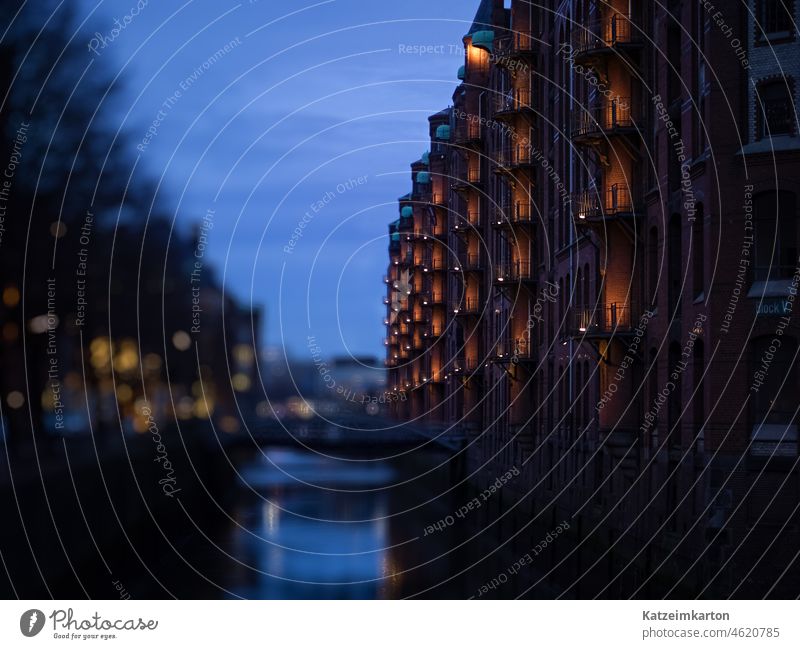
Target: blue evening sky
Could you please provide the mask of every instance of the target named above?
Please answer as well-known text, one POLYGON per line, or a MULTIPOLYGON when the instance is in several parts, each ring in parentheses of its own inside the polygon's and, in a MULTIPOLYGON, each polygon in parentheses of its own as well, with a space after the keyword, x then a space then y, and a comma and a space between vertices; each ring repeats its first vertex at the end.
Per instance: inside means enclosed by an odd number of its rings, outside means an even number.
MULTIPOLYGON (((264 344, 286 346, 293 355, 308 361, 307 336, 314 335, 325 356, 350 353, 382 355, 384 275, 387 259, 387 224, 398 216, 396 199, 410 189, 409 165, 428 148, 427 116, 449 105, 463 57, 459 47, 477 8, 478 0, 338 0, 252 1, 215 0, 151 1, 97 55, 115 74, 121 70, 123 87, 115 103, 115 114, 143 148, 139 165, 162 182, 162 198, 182 229, 201 220, 209 207, 216 210, 207 255, 237 298, 265 305, 264 344), (306 213, 311 216, 290 255, 283 251, 306 213), (437 51, 421 56, 400 52, 414 45, 435 46, 437 51), (214 53, 228 43, 229 52, 211 63, 214 53), (344 184, 360 177, 367 179, 349 189, 344 184), (147 129, 154 121, 159 122, 147 141, 147 129)), ((116 18, 123 22, 138 0, 84 0, 79 20, 94 10, 87 29, 109 38, 116 18)))

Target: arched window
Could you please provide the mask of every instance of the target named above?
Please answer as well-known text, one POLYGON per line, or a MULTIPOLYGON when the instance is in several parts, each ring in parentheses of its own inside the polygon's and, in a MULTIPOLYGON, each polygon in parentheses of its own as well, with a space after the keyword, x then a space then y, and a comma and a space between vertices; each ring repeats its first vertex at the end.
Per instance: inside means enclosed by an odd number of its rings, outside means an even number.
POLYGON ((759 194, 754 199, 755 255, 754 281, 780 280, 792 278, 796 267, 798 258, 797 225, 797 203, 795 194, 787 191, 772 191, 759 194))
POLYGON ((793 84, 791 78, 780 78, 760 83, 757 87, 756 110, 758 129, 757 135, 759 139, 781 135, 796 135, 795 112, 793 98, 793 84))

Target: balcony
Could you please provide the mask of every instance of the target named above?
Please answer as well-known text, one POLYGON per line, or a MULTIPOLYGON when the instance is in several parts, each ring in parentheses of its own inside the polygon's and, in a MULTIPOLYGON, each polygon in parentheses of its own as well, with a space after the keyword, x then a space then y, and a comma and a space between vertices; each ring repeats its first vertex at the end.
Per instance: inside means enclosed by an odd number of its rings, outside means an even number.
POLYGON ((501 362, 509 361, 512 359, 514 347, 509 337, 503 337, 495 343, 492 355, 494 361, 501 362))
POLYGON ((534 215, 535 211, 534 207, 531 203, 523 202, 518 202, 512 205, 505 205, 496 209, 495 216, 493 223, 496 227, 505 227, 512 224, 521 225, 530 225, 534 223, 534 215))
POLYGON ((411 238, 425 240, 433 236, 433 230, 432 225, 427 224, 416 226, 411 234, 411 238))
POLYGON ((431 199, 430 201, 432 205, 437 206, 444 206, 446 203, 446 199, 444 194, 440 192, 435 192, 431 194, 431 199))
POLYGON ((638 104, 634 105, 630 97, 617 97, 611 100, 604 101, 601 105, 573 110, 571 117, 571 137, 576 143, 600 141, 610 137, 637 134, 642 128, 642 112, 638 104))
POLYGON ((514 347, 512 359, 513 360, 518 363, 531 362, 535 360, 533 345, 529 338, 519 338, 514 341, 514 347))
POLYGON ((426 256, 415 255, 413 261, 413 266, 420 268, 427 269, 425 268, 430 268, 431 264, 431 259, 426 256))
POLYGON ((447 271, 447 266, 443 258, 434 258, 431 263, 430 268, 435 272, 447 271))
POLYGON ((476 315, 480 313, 480 303, 478 299, 474 297, 468 297, 458 302, 453 303, 451 310, 455 316, 459 316, 476 315))
POLYGON ((405 253, 407 254, 402 254, 393 262, 395 266, 409 266, 413 264, 413 254, 410 250, 405 253))
POLYGON ((515 32, 508 37, 499 41, 497 47, 498 51, 497 64, 513 69, 518 69, 513 63, 507 59, 521 59, 533 57, 539 52, 538 45, 539 41, 530 34, 519 32, 515 32))
POLYGON ((534 167, 536 163, 532 147, 528 146, 518 145, 519 146, 498 150, 495 160, 495 173, 506 174, 510 174, 514 171, 534 167))
POLYGON ((479 121, 472 119, 467 119, 460 121, 456 128, 455 140, 457 144, 466 145, 473 145, 480 144, 481 138, 481 126, 479 121))
POLYGON ((445 300, 444 292, 438 292, 434 291, 431 295, 430 301, 432 305, 439 305, 444 304, 445 300))
POLYGON ((513 223, 521 225, 529 225, 535 223, 535 209, 533 204, 528 202, 517 202, 514 207, 510 216, 513 223))
POLYGON ((477 165, 466 170, 466 174, 460 176, 453 181, 452 188, 456 191, 463 193, 476 188, 480 186, 482 180, 480 167, 477 165))
POLYGON ((641 212, 637 196, 633 194, 629 186, 616 184, 601 194, 594 190, 584 191, 572 196, 572 213, 578 222, 595 222, 614 217, 635 216, 641 212))
POLYGON ((482 366, 478 359, 473 357, 459 357, 454 359, 453 360, 453 373, 456 374, 473 373, 479 370, 482 366))
POLYGON ((461 261, 456 260, 453 267, 453 272, 474 272, 483 270, 481 255, 478 253, 468 253, 467 255, 463 256, 461 261))
POLYGON ((461 215, 456 215, 451 229, 455 232, 465 232, 472 228, 479 228, 481 223, 480 212, 477 211, 471 212, 465 217, 461 215))
POLYGON ((430 342, 432 340, 441 336, 442 334, 440 326, 429 325, 421 329, 421 334, 423 338, 430 342))
POLYGON ((499 118, 510 117, 519 112, 528 112, 533 110, 531 104, 531 91, 527 88, 521 88, 519 89, 514 89, 508 92, 495 97, 495 118, 499 118))
POLYGON ((529 261, 518 260, 507 264, 500 264, 495 267, 494 283, 499 286, 513 284, 521 282, 529 282, 534 281, 533 267, 529 261))
POLYGON ((622 52, 640 47, 643 43, 642 34, 632 23, 630 16, 615 12, 612 16, 593 20, 585 28, 577 24, 573 29, 573 52, 576 57, 587 57, 605 55, 622 52))
POLYGON ((569 308, 568 321, 569 334, 574 337, 585 338, 609 338, 615 335, 630 334, 637 325, 638 313, 636 308, 629 304, 623 303, 612 303, 587 306, 577 306, 569 308))

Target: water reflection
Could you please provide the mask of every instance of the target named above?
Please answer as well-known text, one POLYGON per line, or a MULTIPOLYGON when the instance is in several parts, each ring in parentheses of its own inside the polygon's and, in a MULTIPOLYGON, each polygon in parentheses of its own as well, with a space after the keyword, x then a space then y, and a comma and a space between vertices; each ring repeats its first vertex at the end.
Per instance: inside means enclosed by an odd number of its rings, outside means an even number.
MULTIPOLYGON (((496 524, 504 501, 501 494, 474 513, 433 534, 425 534, 425 528, 447 516, 474 496, 464 487, 450 488, 459 482, 452 470, 458 464, 443 450, 418 451, 381 461, 345 461, 301 450, 267 449, 239 465, 239 480, 231 496, 233 521, 229 521, 195 564, 218 589, 216 596, 258 599, 381 599, 420 596, 426 598, 461 598, 475 596, 482 585, 508 568, 521 550, 504 543, 512 529, 507 523, 496 524)), ((491 596, 511 597, 524 586, 510 581, 504 591, 491 596)), ((539 571, 531 565, 520 578, 528 583, 539 571)), ((531 536, 530 532, 519 539, 527 552, 531 536)), ((546 593, 539 587, 533 595, 546 593)))
POLYGON ((240 563, 235 573, 222 580, 223 586, 237 596, 251 598, 375 598, 392 596, 383 580, 393 572, 392 544, 387 517, 391 506, 389 492, 382 488, 396 481, 397 471, 387 462, 347 462, 297 450, 265 450, 263 454, 241 469, 242 495, 235 511, 236 526, 231 526, 227 539, 229 551, 240 563))

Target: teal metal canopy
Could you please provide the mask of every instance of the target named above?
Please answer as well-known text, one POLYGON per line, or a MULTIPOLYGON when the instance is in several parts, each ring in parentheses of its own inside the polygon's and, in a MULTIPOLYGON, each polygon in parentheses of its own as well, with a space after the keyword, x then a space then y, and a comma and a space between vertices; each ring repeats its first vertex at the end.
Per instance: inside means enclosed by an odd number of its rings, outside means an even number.
MULTIPOLYGON (((413 208, 410 206, 404 206, 401 210, 401 217, 405 218, 409 218, 413 217, 413 208)), ((418 174, 418 182, 419 180, 419 175, 421 174, 418 174)))
POLYGON ((450 125, 440 125, 436 130, 435 135, 437 139, 441 140, 445 140, 450 141, 450 125))
POLYGON ((458 70, 457 76, 459 80, 464 80, 466 76, 466 70, 465 66, 462 65, 458 70))
POLYGON ((417 172, 417 183, 422 184, 429 184, 431 181, 431 176, 430 172, 417 172))
POLYGON ((491 53, 493 51, 494 31, 490 30, 484 30, 480 31, 477 31, 472 34, 472 46, 483 49, 491 53))
POLYGON ((430 151, 426 151, 422 154, 421 159, 425 165, 429 164, 430 158, 430 151))
POLYGON ((400 240, 400 233, 392 233, 391 236, 391 241, 394 242, 399 242, 400 240))

